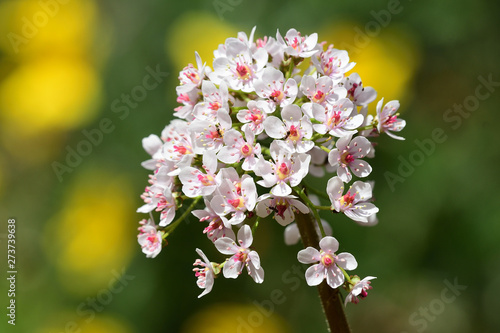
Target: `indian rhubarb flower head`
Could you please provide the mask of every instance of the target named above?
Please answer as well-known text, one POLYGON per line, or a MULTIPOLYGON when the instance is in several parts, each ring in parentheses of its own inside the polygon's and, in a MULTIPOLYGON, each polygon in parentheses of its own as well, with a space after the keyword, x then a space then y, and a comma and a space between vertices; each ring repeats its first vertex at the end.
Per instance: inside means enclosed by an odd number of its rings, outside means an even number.
POLYGON ((259 236, 259 226, 275 221, 284 228, 284 244, 291 245, 302 239, 307 242, 319 235, 319 244, 309 244, 297 255, 300 262, 313 265, 307 270, 306 277, 308 285, 316 285, 325 280, 333 288, 337 288, 347 280, 349 301, 355 302, 365 296, 371 276, 360 281, 344 272, 356 268, 357 262, 350 253, 337 254, 338 242, 332 235, 331 221, 320 219, 319 210, 326 210, 343 214, 364 226, 376 225, 378 208, 372 203, 373 183, 365 179, 373 170, 368 160, 374 157, 375 140, 382 132, 396 139, 403 139, 395 134, 404 128, 406 122, 400 118, 398 100, 391 101, 384 105, 382 97, 376 107, 376 116, 368 114, 368 107, 377 97, 376 89, 364 86, 361 77, 351 70, 356 66, 350 60, 348 52, 318 41, 317 33, 304 34, 291 28, 283 36, 277 30, 276 37, 257 36, 255 27, 248 36, 244 31, 228 38, 214 50, 213 59, 203 59, 195 52, 192 63, 180 70, 176 93, 178 105, 166 118, 172 115, 178 118, 166 124, 160 134, 146 134, 141 143, 149 158, 141 164, 150 174, 137 212, 149 214, 150 218, 140 222, 138 241, 147 258, 156 257, 178 227, 195 219, 200 222, 189 228, 206 234, 209 246, 214 246, 227 258, 219 264, 209 261, 197 245, 193 245, 200 258, 194 263, 198 286, 204 290, 200 297, 210 292, 217 276, 236 279, 245 269, 255 282, 262 283, 265 276, 260 257, 252 246, 254 237, 259 236), (313 192, 324 199, 312 200, 313 192))

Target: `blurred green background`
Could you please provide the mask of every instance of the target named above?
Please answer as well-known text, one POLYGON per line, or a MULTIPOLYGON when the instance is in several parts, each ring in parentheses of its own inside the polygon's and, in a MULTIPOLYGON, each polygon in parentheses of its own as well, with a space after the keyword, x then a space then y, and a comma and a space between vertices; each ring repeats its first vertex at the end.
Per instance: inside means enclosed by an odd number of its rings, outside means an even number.
POLYGON ((227 38, 257 26, 258 38, 294 27, 306 35, 317 31, 320 38, 348 50, 365 85, 374 87, 385 100, 400 99, 402 116, 407 122, 403 142, 380 138, 371 179, 376 180, 375 195, 380 225, 364 229, 346 218, 327 214, 343 251, 353 252, 359 263, 356 274, 377 276, 369 297, 358 305, 348 304, 346 311, 354 332, 498 332, 500 325, 498 287, 500 283, 500 204, 498 164, 500 84, 499 2, 491 1, 446 0, 325 2, 320 0, 276 2, 258 0, 162 1, 103 0, 15 1, 0 2, 0 132, 1 264, 6 277, 7 218, 16 218, 17 294, 16 326, 7 325, 8 285, 4 276, 0 284, 1 316, 0 331, 45 333, 78 332, 90 333, 175 332, 322 332, 327 331, 316 292, 299 277, 296 254, 301 244, 288 248, 283 242, 283 228, 276 223, 259 226, 254 244, 261 256, 267 279, 259 286, 246 276, 233 280, 217 279, 213 292, 199 300, 191 264, 197 258, 194 247, 202 248, 211 260, 221 259, 194 218, 177 230, 157 259, 145 259, 136 241, 138 221, 145 216, 135 213, 148 173, 139 164, 149 156, 142 150, 141 139, 152 133, 159 134, 172 117, 178 73, 188 63, 193 63, 195 49, 211 67, 213 50, 227 38), (154 70, 170 73, 159 77, 155 90, 140 90, 145 76, 154 70), (435 129, 442 129, 439 142, 431 143, 435 129), (468 288, 452 291, 449 286, 455 283, 468 288), (79 148, 86 156, 73 156, 79 148), (487 87, 479 77, 492 81, 487 87))

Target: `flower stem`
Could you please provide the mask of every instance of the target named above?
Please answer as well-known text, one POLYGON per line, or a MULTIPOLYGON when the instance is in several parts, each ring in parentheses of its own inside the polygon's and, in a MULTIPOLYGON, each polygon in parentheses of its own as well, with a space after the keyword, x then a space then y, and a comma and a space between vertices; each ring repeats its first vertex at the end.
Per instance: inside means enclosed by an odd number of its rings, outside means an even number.
POLYGON ((303 189, 296 187, 293 189, 298 193, 299 197, 303 200, 309 208, 315 219, 322 236, 323 237, 327 236, 326 235, 319 214, 314 204, 313 204, 305 193, 303 189))
POLYGON ((200 196, 195 198, 191 204, 187 209, 180 217, 165 228, 165 232, 162 237, 165 239, 173 232, 180 222, 182 222, 195 207, 198 202, 202 197, 203 196, 200 196))
POLYGON ((252 228, 252 234, 254 234, 258 226, 260 221, 260 217, 257 217, 257 218, 252 228))
MULTIPOLYGON (((333 289, 324 281, 317 287, 329 330, 330 333, 349 333, 351 332, 345 315, 340 293, 338 289, 333 289)), ((296 221, 304 247, 308 247, 310 246, 319 249, 319 239, 314 226, 314 216, 310 213, 308 214, 296 214, 296 221)))

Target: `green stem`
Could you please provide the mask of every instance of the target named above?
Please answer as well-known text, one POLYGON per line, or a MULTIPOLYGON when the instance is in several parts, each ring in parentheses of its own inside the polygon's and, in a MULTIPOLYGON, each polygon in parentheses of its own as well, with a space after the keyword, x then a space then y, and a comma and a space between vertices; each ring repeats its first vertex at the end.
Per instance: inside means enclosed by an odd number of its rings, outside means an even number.
POLYGON ((261 217, 257 217, 257 218, 252 228, 252 234, 254 234, 259 224, 260 218, 261 217))
POLYGON ((328 148, 321 145, 317 147, 319 147, 319 148, 328 153, 330 153, 331 150, 328 148))
POLYGON ((322 210, 332 210, 332 207, 330 206, 313 206, 317 209, 322 210))
POLYGON ((314 216, 316 220, 316 222, 321 233, 322 237, 326 237, 326 234, 324 230, 323 226, 321 222, 321 219, 317 210, 306 194, 305 194, 303 189, 298 187, 293 188, 298 194, 301 199, 303 199, 306 204, 307 205, 314 216))
POLYGON ((328 196, 326 193, 318 190, 313 186, 308 186, 310 185, 306 184, 305 185, 308 191, 310 191, 319 196, 323 198, 323 199, 330 200, 328 196))
POLYGON ((375 128, 375 126, 373 125, 366 125, 368 126, 361 127, 357 129, 359 133, 360 132, 366 130, 375 128))
POLYGON ((337 266, 343 273, 346 279, 349 283, 351 283, 351 279, 349 275, 342 267, 338 266, 337 266))
POLYGON ((176 228, 189 214, 195 207, 198 202, 202 197, 203 196, 200 196, 195 198, 191 204, 187 209, 180 217, 165 228, 165 232, 161 238, 166 239, 176 228))
POLYGON ((295 65, 293 60, 291 58, 290 64, 285 76, 285 80, 286 80, 292 77, 293 73, 293 70, 295 65))

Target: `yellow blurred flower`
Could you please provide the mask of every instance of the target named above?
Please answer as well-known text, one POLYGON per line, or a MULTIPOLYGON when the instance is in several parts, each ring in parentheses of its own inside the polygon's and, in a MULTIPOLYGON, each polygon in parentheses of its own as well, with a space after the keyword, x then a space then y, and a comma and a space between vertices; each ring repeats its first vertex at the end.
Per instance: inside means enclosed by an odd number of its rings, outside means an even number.
POLYGON ((376 101, 370 105, 370 113, 375 113, 376 102, 384 97, 385 102, 396 99, 405 101, 411 98, 411 81, 420 62, 420 51, 415 37, 405 30, 404 27, 398 26, 394 23, 389 27, 381 29, 379 34, 372 37, 364 31, 363 25, 353 22, 337 22, 322 29, 319 34, 321 41, 325 40, 329 43, 333 43, 337 49, 344 49, 349 52, 350 60, 357 63, 350 73, 356 72, 360 75, 364 86, 371 86, 378 92, 376 101))
POLYGON ((69 291, 79 295, 86 295, 94 293, 101 288, 107 288, 113 277, 113 272, 121 273, 123 268, 129 264, 132 252, 136 250, 134 220, 132 192, 126 178, 113 172, 108 172, 92 170, 88 171, 82 170, 75 181, 66 191, 62 204, 62 210, 47 224, 44 234, 44 246, 49 260, 53 262, 58 270, 62 284, 69 291))
POLYGON ((283 333, 291 331, 279 314, 255 305, 235 304, 228 304, 219 304, 213 305, 195 314, 187 320, 181 333, 208 333, 231 332, 277 333, 283 333), (220 318, 223 313, 223 319, 215 320, 216 318, 220 318))
POLYGON ((95 69, 85 61, 78 59, 59 57, 48 57, 25 63, 21 65, 11 73, 0 86, 0 110, 2 110, 3 125, 7 128, 14 128, 19 134, 32 137, 36 134, 54 130, 64 130, 74 128, 90 120, 96 113, 101 91, 101 84, 99 76, 95 69))
POLYGON ((77 128, 92 120, 97 113, 101 100, 102 85, 97 66, 106 56, 108 48, 96 47, 96 41, 101 41, 101 35, 109 37, 106 29, 103 30, 98 17, 98 8, 94 0, 56 0, 50 1, 26 0, 4 2, 0 4, 0 32, 5 38, 0 39, 0 82, 0 107, 1 141, 11 153, 25 163, 43 163, 52 158, 61 149, 60 145, 66 131, 77 128))
POLYGON ((92 46, 97 20, 97 7, 94 1, 88 0, 54 1, 23 0, 19 1, 8 1, 0 4, 0 31, 5 38, 0 39, 0 47, 8 54, 23 59, 38 57, 45 54, 54 54, 76 56, 87 55, 92 46))
POLYGON ((195 50, 199 53, 203 62, 212 67, 213 55, 213 51, 216 50, 219 44, 223 44, 228 37, 236 37, 239 30, 237 28, 223 22, 218 18, 205 12, 187 12, 181 16, 174 22, 166 37, 166 49, 168 54, 172 59, 174 64, 179 71, 190 63, 195 64, 195 50))

